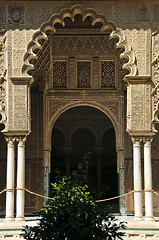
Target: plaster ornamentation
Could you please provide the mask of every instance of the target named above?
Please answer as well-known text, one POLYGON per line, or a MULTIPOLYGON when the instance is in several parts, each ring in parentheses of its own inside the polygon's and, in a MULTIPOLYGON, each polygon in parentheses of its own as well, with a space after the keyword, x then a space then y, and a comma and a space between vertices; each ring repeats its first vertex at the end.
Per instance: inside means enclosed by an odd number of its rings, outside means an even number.
POLYGON ((14 129, 16 130, 20 129, 24 130, 27 129, 27 110, 26 112, 27 106, 27 102, 26 100, 27 96, 25 95, 26 89, 25 90, 26 86, 24 85, 20 85, 16 84, 18 85, 14 85, 14 129))
POLYGON ((6 23, 6 6, 1 6, 0 11, 0 24, 2 24, 6 23))
POLYGON ((25 10, 24 6, 19 6, 20 5, 16 6, 8 6, 8 23, 11 24, 18 24, 16 23, 20 24, 24 24, 24 10, 25 10))
POLYGON ((92 72, 93 76, 93 80, 92 85, 93 88, 98 88, 100 87, 99 83, 100 84, 99 80, 100 76, 100 72, 99 69, 100 71, 99 66, 100 62, 99 57, 94 57, 92 62, 93 68, 92 72))
POLYGON ((134 134, 138 136, 142 134, 151 133, 152 133, 152 129, 151 122, 152 115, 151 96, 151 90, 152 88, 151 83, 149 77, 144 77, 144 76, 140 78, 142 79, 137 79, 137 77, 136 76, 136 80, 128 80, 127 93, 127 130, 130 134, 134 134))
POLYGON ((5 70, 5 49, 6 35, 5 37, 4 32, 0 33, 0 125, 1 123, 5 124, 7 118, 6 117, 6 74, 7 70, 5 70))
MULTIPOLYGON (((73 101, 61 100, 53 100, 48 102, 48 118, 49 122, 51 122, 54 115, 56 115, 60 110, 61 109, 69 104, 70 106, 70 104, 74 105, 77 102, 78 104, 78 101, 73 101)), ((119 114, 120 110, 119 112, 120 105, 119 101, 115 101, 116 100, 112 101, 94 101, 95 104, 104 105, 102 106, 109 110, 117 122, 118 121, 120 120, 119 114)), ((89 105, 92 102, 86 101, 84 103, 89 105)))
POLYGON ((153 117, 152 122, 153 126, 157 123, 159 123, 159 29, 157 29, 152 35, 152 80, 154 84, 154 87, 152 92, 153 100, 152 104, 153 110, 153 117))
POLYGON ((34 51, 42 48, 42 45, 40 43, 40 39, 48 40, 48 37, 47 32, 49 31, 56 32, 56 29, 55 24, 59 23, 63 26, 65 26, 65 16, 69 17, 73 22, 74 20, 75 15, 80 14, 82 17, 83 22, 88 16, 92 18, 92 25, 93 27, 96 23, 100 23, 102 24, 101 31, 104 32, 108 30, 110 31, 111 29, 110 39, 114 38, 118 39, 116 46, 117 48, 121 48, 124 50, 120 55, 121 58, 127 58, 127 63, 123 64, 123 68, 128 70, 129 71, 129 75, 134 76, 137 72, 137 68, 135 62, 135 57, 132 51, 131 47, 129 47, 126 39, 122 30, 118 28, 111 22, 106 20, 106 19, 103 15, 99 14, 98 14, 92 9, 85 9, 83 5, 78 4, 69 9, 67 8, 61 10, 59 14, 55 14, 50 17, 49 21, 43 23, 38 31, 34 33, 32 40, 28 45, 27 47, 27 51, 24 57, 24 64, 22 68, 23 75, 24 74, 29 74, 29 70, 34 70, 35 67, 32 61, 38 59, 38 55, 34 51))
POLYGON ((75 80, 74 82, 75 76, 75 70, 74 72, 75 66, 75 57, 70 57, 68 60, 68 75, 69 79, 68 88, 75 88, 75 80))
POLYGON ((0 124, 2 123, 4 124, 6 120, 6 82, 5 78, 6 70, 0 77, 0 124))
POLYGON ((139 21, 149 21, 150 20, 149 13, 148 9, 146 5, 144 5, 140 7, 139 10, 139 16, 138 17, 139 21))
POLYGON ((131 116, 131 123, 132 129, 137 130, 137 129, 144 130, 144 120, 143 115, 144 117, 143 100, 144 95, 143 90, 143 85, 139 85, 137 89, 136 86, 131 86, 131 99, 132 103, 131 105, 132 109, 131 116))

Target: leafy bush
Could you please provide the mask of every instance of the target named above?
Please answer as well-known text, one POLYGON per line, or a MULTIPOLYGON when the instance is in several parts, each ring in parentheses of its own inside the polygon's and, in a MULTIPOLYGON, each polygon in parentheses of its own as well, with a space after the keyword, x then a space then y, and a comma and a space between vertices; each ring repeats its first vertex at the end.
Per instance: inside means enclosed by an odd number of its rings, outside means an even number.
POLYGON ((59 179, 56 183, 52 184, 52 189, 54 200, 50 200, 46 202, 44 207, 39 213, 40 218, 38 226, 30 227, 26 226, 25 230, 24 238, 29 240, 31 239, 42 240, 93 240, 91 239, 99 240, 103 240, 122 239, 124 233, 118 230, 121 228, 125 228, 124 223, 117 224, 114 216, 110 215, 105 215, 104 212, 100 212, 94 198, 88 190, 87 181, 88 162, 85 158, 84 164, 79 164, 77 171, 74 171, 71 176, 67 178, 65 177, 59 179))

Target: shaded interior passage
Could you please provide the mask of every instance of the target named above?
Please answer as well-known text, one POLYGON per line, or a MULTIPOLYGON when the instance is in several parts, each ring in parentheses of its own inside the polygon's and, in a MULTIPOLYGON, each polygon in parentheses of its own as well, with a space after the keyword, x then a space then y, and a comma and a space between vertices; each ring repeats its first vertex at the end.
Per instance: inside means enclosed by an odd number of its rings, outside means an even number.
MULTIPOLYGON (((105 114, 95 108, 84 106, 75 107, 65 112, 59 117, 54 126, 52 133, 52 144, 51 165, 50 182, 55 182, 56 168, 60 171, 61 175, 69 176, 72 171, 77 168, 78 164, 80 163, 83 158, 84 154, 90 152, 91 156, 89 162, 88 183, 89 189, 96 198, 100 199, 112 197, 118 195, 118 185, 117 162, 116 148, 115 133, 113 126, 109 118, 105 114)), ((111 211, 119 212, 118 200, 116 201, 112 201, 104 204, 104 206, 108 204, 114 207, 111 211)))

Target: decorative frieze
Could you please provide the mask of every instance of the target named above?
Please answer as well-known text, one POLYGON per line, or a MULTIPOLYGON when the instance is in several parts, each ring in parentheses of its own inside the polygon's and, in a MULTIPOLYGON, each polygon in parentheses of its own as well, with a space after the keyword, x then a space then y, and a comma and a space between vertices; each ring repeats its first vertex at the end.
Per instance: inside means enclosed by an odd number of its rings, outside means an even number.
POLYGON ((52 54, 58 56, 66 56, 75 55, 73 56, 80 55, 87 55, 102 54, 106 54, 113 55, 115 50, 115 41, 114 39, 110 40, 108 35, 91 35, 93 36, 87 34, 83 35, 81 33, 80 37, 79 35, 75 35, 67 36, 68 35, 53 36, 52 41, 52 46, 53 46, 52 50, 52 54))

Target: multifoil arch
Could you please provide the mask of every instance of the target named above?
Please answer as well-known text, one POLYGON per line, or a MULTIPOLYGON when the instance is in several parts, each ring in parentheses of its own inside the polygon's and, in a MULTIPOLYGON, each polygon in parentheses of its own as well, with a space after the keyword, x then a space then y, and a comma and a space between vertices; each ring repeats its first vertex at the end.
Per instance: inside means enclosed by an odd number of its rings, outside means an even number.
POLYGON ((92 26, 93 26, 97 23, 102 23, 101 31, 103 32, 109 30, 111 31, 110 36, 109 34, 110 39, 115 38, 119 40, 116 43, 116 47, 125 50, 120 54, 120 58, 124 58, 128 61, 122 65, 123 69, 127 69, 129 72, 128 76, 135 76, 137 73, 137 67, 135 63, 135 56, 131 48, 127 42, 127 40, 122 30, 116 26, 113 22, 107 20, 104 15, 100 14, 98 14, 95 10, 90 8, 86 8, 82 5, 81 4, 77 4, 70 8, 65 8, 61 10, 58 14, 54 14, 50 17, 48 21, 43 23, 40 27, 39 30, 34 33, 32 39, 28 44, 27 47, 27 51, 24 56, 24 63, 22 67, 22 73, 25 75, 30 75, 30 71, 34 70, 35 68, 33 61, 38 59, 37 50, 43 49, 42 48, 42 44, 41 46, 40 41, 41 39, 48 40, 47 32, 50 31, 53 33, 57 31, 56 30, 55 24, 60 23, 64 28, 65 24, 65 18, 68 17, 74 22, 74 17, 79 13, 82 17, 83 22, 87 17, 91 17, 92 19, 92 26))

